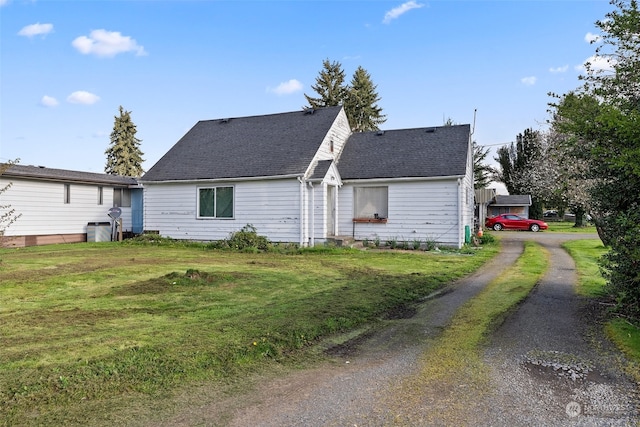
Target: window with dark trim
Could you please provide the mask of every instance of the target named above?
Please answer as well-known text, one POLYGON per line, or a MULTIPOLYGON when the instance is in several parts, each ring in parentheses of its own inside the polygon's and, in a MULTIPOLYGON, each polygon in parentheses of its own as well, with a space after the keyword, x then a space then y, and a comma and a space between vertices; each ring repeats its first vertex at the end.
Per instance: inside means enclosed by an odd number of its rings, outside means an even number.
POLYGON ((70 184, 64 184, 64 204, 70 204, 70 184))
POLYGON ((204 187, 198 188, 198 218, 204 219, 215 218, 233 218, 234 212, 234 187, 230 186, 222 186, 218 187, 204 187))
POLYGON ((126 188, 114 188, 113 201, 113 207, 131 207, 131 193, 130 189, 126 188))
POLYGON ((388 216, 388 187, 384 186, 378 187, 354 187, 354 219, 364 219, 385 220, 388 216))

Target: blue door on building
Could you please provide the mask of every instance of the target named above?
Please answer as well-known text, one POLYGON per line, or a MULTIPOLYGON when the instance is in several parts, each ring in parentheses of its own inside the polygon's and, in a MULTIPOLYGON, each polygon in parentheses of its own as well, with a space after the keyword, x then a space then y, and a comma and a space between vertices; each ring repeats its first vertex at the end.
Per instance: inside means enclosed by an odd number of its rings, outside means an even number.
POLYGON ((144 231, 143 216, 143 189, 131 189, 131 204, 132 226, 132 232, 135 234, 140 234, 144 231))

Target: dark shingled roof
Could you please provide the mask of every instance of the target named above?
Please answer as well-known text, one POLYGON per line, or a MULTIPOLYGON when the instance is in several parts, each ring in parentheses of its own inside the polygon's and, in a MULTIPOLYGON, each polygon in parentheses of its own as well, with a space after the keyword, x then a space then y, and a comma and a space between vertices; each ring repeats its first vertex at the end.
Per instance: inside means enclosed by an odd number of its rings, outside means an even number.
POLYGON ((294 112, 237 118, 200 121, 169 150, 143 177, 140 181, 170 181, 292 175, 305 173, 324 139, 340 111, 342 107, 329 107, 315 110, 311 113, 302 110, 294 112))
POLYGON ((11 165, 2 175, 7 177, 22 178, 26 178, 51 181, 85 183, 122 186, 137 185, 136 178, 116 175, 57 169, 49 168, 38 166, 16 165, 11 165))
POLYGON ((491 205, 500 206, 530 206, 532 203, 530 195, 496 195, 495 202, 491 205))
POLYGON ((467 160, 470 131, 470 125, 456 125, 439 127, 357 133, 351 135, 343 150, 338 163, 338 169, 343 180, 385 178, 457 176, 465 175, 467 160))
POLYGON ((309 179, 314 180, 320 180, 324 178, 333 162, 332 160, 323 160, 319 161, 313 170, 309 179))

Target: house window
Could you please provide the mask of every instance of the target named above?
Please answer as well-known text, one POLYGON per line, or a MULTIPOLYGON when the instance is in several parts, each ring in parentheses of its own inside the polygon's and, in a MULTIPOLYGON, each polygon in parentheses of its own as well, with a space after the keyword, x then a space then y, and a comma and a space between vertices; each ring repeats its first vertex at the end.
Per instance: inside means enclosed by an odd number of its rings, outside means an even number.
POLYGON ((70 204, 70 184, 64 184, 64 203, 66 204, 70 204))
POLYGON ((97 201, 98 205, 103 205, 103 188, 104 187, 100 186, 98 187, 97 188, 97 201))
POLYGON ((234 208, 234 187, 207 187, 207 188, 198 188, 198 218, 233 218, 234 208))
POLYGON ((354 218, 359 219, 386 219, 388 216, 388 187, 384 186, 385 187, 358 187, 354 188, 354 218))
POLYGON ((113 207, 131 207, 131 191, 126 188, 115 188, 113 198, 113 207))

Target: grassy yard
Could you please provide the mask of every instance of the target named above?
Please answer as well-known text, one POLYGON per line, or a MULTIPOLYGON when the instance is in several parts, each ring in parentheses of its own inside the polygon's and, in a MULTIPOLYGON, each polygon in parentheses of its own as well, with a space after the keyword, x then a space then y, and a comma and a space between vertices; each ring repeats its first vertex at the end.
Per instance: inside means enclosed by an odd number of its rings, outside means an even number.
POLYGON ((592 233, 597 234, 596 228, 593 224, 589 224, 584 227, 575 227, 575 222, 570 222, 564 221, 556 222, 550 221, 552 222, 548 222, 549 228, 546 232, 576 233, 592 233))
POLYGON ((386 311, 416 301, 440 287, 476 269, 497 252, 497 248, 489 246, 469 254, 454 252, 319 250, 293 254, 224 252, 209 250, 201 246, 90 243, 0 250, 0 419, 6 425, 94 425, 127 424, 140 415, 152 413, 154 404, 191 384, 204 381, 228 384, 271 365, 294 365, 309 356, 320 339, 379 320, 386 311))
MULTIPOLYGON (((602 298, 605 294, 605 280, 600 273, 598 260, 606 251, 600 240, 585 240, 571 241, 564 244, 565 249, 570 253, 576 263, 579 277, 578 293, 584 296, 594 298, 602 298)), ((613 318, 606 323, 605 330, 610 339, 626 354, 630 361, 629 371, 640 383, 640 328, 624 319, 620 318, 613 318)))

